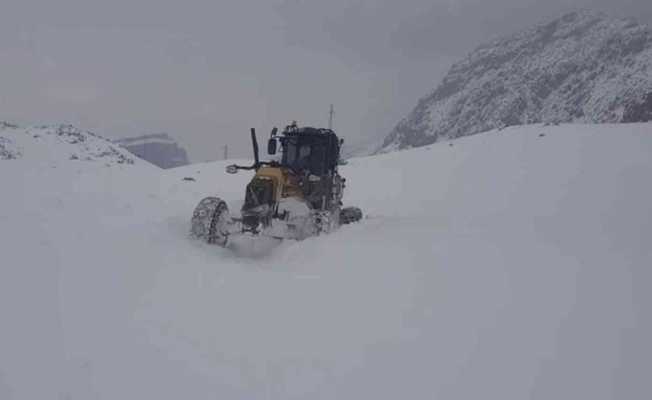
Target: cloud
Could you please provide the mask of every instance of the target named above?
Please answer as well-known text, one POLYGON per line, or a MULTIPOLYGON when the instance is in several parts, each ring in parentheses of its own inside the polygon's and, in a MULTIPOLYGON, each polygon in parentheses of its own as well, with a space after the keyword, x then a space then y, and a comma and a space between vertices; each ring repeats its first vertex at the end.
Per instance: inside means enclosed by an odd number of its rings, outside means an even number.
POLYGON ((97 100, 100 95, 100 90, 95 86, 92 83, 79 81, 73 81, 69 82, 57 82, 49 86, 44 89, 44 95, 50 102, 69 104, 73 106, 83 105, 87 105, 97 100))
POLYGON ((250 152, 244 136, 250 126, 265 130, 293 119, 309 124, 325 125, 329 103, 336 103, 336 126, 349 143, 383 137, 416 103, 417 99, 433 89, 452 62, 489 38, 521 29, 575 7, 596 7, 614 15, 635 15, 652 21, 652 3, 647 0, 546 0, 343 0, 200 0, 181 2, 174 0, 63 0, 57 1, 5 0, 0 18, 0 53, 3 63, 0 82, 4 118, 14 118, 24 123, 67 121, 112 137, 164 131, 178 137, 196 160, 216 158, 221 145, 228 144, 233 154, 247 156, 250 152))

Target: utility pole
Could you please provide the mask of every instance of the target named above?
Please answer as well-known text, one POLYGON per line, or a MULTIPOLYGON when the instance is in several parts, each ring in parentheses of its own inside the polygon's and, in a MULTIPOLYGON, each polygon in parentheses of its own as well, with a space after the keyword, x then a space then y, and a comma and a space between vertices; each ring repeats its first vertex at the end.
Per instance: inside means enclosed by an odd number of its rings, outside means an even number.
POLYGON ((333 121, 335 112, 334 111, 334 106, 332 103, 330 106, 329 117, 329 122, 328 126, 332 131, 333 127, 333 121))
POLYGON ((226 160, 228 159, 228 145, 224 145, 223 148, 223 159, 226 160))

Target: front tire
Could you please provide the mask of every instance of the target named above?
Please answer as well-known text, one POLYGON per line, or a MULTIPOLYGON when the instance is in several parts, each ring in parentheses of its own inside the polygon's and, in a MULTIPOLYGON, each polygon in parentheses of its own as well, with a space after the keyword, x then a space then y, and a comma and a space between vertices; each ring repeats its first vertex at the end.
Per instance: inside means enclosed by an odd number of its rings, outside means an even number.
POLYGON ((193 213, 191 224, 191 235, 196 238, 204 240, 210 244, 215 244, 223 247, 227 244, 229 232, 228 227, 231 220, 230 217, 227 204, 219 198, 215 197, 207 197, 200 201, 193 213))

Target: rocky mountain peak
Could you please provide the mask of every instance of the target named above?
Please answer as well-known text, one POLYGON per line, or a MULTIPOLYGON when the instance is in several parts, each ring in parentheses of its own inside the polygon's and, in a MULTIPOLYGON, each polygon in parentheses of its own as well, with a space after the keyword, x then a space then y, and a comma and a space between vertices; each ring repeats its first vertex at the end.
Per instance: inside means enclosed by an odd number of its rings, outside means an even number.
POLYGON ((426 145, 441 140, 460 137, 507 126, 545 122, 555 123, 564 122, 602 123, 613 122, 643 122, 652 120, 652 33, 650 28, 631 19, 614 19, 597 12, 583 10, 569 13, 521 32, 489 42, 478 47, 465 58, 454 65, 437 88, 419 101, 415 109, 397 125, 383 143, 381 152, 426 145))

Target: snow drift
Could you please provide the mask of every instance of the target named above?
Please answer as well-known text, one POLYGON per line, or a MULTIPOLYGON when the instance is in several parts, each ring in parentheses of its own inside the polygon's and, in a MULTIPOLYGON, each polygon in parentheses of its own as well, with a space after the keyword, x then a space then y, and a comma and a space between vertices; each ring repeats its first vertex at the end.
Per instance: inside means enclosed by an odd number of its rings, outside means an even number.
POLYGON ((649 313, 652 254, 652 189, 648 183, 652 170, 652 124, 587 125, 517 127, 412 150, 350 160, 342 172, 348 181, 345 202, 362 207, 368 218, 333 234, 299 242, 245 243, 229 251, 188 239, 190 213, 200 198, 217 193, 237 209, 250 174, 226 175, 220 162, 162 171, 145 164, 104 168, 100 163, 58 162, 55 169, 23 159, 0 161, 0 326, 0 399, 60 398, 64 399, 367 398, 515 399, 536 398, 645 399, 652 395, 648 372, 652 367, 652 318, 649 313))

